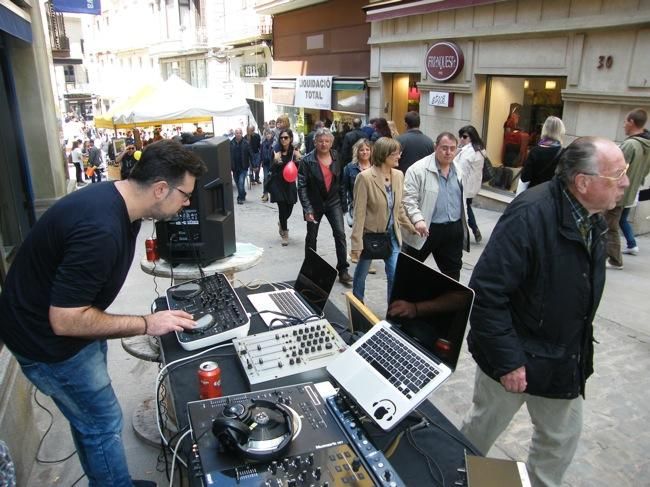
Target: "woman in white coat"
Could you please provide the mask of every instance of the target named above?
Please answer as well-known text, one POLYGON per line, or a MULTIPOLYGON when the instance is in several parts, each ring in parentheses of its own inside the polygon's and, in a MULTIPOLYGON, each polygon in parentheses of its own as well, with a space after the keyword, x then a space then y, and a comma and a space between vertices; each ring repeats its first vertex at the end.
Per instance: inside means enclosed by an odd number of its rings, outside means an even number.
POLYGON ((459 131, 459 151, 454 160, 454 164, 461 169, 463 189, 463 193, 466 199, 467 209, 467 222, 474 235, 476 243, 480 243, 483 238, 478 227, 473 213, 471 204, 473 199, 478 193, 481 187, 484 159, 484 154, 485 146, 476 129, 470 125, 462 127, 459 131))

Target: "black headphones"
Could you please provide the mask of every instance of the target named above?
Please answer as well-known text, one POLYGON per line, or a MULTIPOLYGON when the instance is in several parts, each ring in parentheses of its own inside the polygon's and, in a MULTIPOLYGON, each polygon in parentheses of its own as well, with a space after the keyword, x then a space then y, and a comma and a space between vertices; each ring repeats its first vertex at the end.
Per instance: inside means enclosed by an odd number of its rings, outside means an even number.
POLYGON ((226 407, 219 417, 215 418, 212 425, 212 432, 224 448, 246 458, 258 461, 268 461, 284 453, 293 438, 294 430, 291 411, 283 404, 265 400, 251 400, 252 404, 238 413, 232 408, 226 407), (252 431, 250 427, 254 422, 250 411, 256 407, 264 407, 281 413, 285 422, 287 432, 279 445, 271 450, 262 451, 248 449, 247 444, 252 431), (236 415, 228 418, 226 411, 236 415))

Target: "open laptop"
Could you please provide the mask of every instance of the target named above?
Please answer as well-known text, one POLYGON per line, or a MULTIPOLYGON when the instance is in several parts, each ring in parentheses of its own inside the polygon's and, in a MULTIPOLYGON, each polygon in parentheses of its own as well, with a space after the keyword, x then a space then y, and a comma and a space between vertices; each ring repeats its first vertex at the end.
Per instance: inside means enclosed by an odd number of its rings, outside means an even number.
POLYGON ((286 315, 302 319, 313 315, 322 316, 323 310, 338 275, 336 269, 311 249, 308 249, 293 289, 288 289, 254 294, 247 296, 251 303, 269 328, 284 325, 279 319, 287 319, 286 315), (273 311, 281 312, 285 314, 277 314, 273 311))
POLYGON ((332 377, 382 429, 388 431, 395 426, 447 379, 456 368, 474 298, 474 292, 464 285, 400 252, 397 263, 391 301, 402 300, 417 302, 429 301, 436 306, 437 311, 428 316, 411 319, 391 317, 391 322, 381 321, 373 326, 347 350, 329 364, 326 369, 332 377))

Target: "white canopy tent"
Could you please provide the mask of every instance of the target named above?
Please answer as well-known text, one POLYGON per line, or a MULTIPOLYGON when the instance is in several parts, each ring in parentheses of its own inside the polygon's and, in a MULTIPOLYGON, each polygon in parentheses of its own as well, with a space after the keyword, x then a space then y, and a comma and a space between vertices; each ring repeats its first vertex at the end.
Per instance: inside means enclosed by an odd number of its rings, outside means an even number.
POLYGON ((245 117, 248 124, 255 125, 254 117, 247 102, 243 99, 234 99, 228 100, 221 97, 213 90, 195 88, 176 76, 172 76, 167 80, 158 84, 148 96, 119 112, 114 114, 113 120, 116 125, 125 126, 142 126, 213 121, 212 117, 245 117))

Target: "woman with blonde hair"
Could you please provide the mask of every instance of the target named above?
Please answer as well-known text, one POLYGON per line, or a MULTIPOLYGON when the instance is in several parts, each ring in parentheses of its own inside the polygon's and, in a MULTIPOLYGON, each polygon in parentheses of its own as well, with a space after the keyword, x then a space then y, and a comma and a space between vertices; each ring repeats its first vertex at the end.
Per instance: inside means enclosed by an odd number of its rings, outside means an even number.
POLYGON ((390 130, 391 135, 393 138, 397 138, 399 136, 399 132, 397 129, 397 127, 394 121, 390 120, 387 123, 390 130))
POLYGON ((359 173, 371 167, 371 154, 372 150, 370 142, 366 138, 362 138, 355 143, 352 148, 352 161, 345 166, 343 176, 343 183, 347 200, 347 207, 350 215, 352 215, 354 203, 353 192, 356 179, 359 173))
POLYGON ((520 180, 524 183, 528 183, 529 188, 550 180, 554 175, 558 160, 558 155, 562 147, 562 141, 565 134, 565 126, 560 118, 553 116, 549 116, 544 123, 539 143, 530 150, 527 158, 523 165, 520 180))
POLYGON ((389 300, 393 284, 396 262, 402 245, 401 226, 404 225, 408 231, 415 233, 415 229, 406 215, 402 202, 404 179, 403 173, 397 169, 401 151, 400 143, 394 138, 380 137, 374 144, 372 151, 372 167, 358 174, 354 187, 354 222, 352 232, 351 256, 358 260, 353 279, 353 294, 363 302, 365 291, 365 282, 372 259, 364 256, 363 236, 367 233, 387 233, 390 244, 390 255, 384 259, 387 279, 387 294, 389 300))

